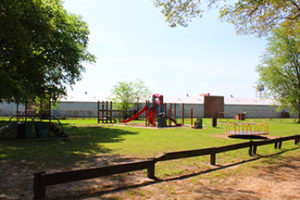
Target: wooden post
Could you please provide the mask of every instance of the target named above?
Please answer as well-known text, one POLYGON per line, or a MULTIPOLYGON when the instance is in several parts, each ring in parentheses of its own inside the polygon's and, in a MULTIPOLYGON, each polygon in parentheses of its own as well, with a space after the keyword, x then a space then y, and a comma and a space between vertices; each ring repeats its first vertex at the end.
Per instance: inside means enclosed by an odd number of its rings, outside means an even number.
POLYGON ((174 119, 176 122, 176 103, 174 103, 174 119))
POLYGON ((257 145, 254 145, 253 148, 253 155, 256 155, 257 153, 257 145))
POLYGON ((104 101, 101 102, 102 104, 101 116, 102 114, 101 118, 102 116, 101 122, 104 123, 104 101))
POLYGON ((148 106, 147 101, 146 99, 146 106, 145 104, 146 108, 145 119, 145 125, 147 128, 148 124, 148 108, 147 104, 148 106))
POLYGON ((113 119, 112 112, 112 101, 110 101, 110 123, 112 123, 112 117, 113 119))
POLYGON ((169 107, 169 117, 168 115, 169 121, 169 126, 171 126, 171 120, 170 120, 172 112, 172 104, 170 102, 169 107))
POLYGON ((33 199, 44 199, 46 196, 46 188, 45 181, 43 177, 43 176, 45 173, 46 172, 42 172, 38 173, 35 173, 34 175, 33 192, 34 194, 33 199))
POLYGON ((100 101, 98 101, 97 104, 97 117, 98 121, 97 119, 98 125, 100 122, 100 114, 99 116, 100 112, 99 114, 100 110, 100 101))
POLYGON ((249 151, 248 152, 249 156, 253 156, 253 150, 252 139, 250 142, 249 151))
POLYGON ((156 126, 157 118, 156 119, 157 113, 157 106, 155 100, 153 102, 153 113, 152 111, 153 115, 153 126, 156 126))
POLYGON ((280 141, 278 147, 280 150, 282 146, 282 141, 280 141))
POLYGON ((277 149, 278 147, 278 142, 275 142, 274 144, 274 148, 277 149))
POLYGON ((182 103, 182 126, 184 126, 184 103, 182 103))
POLYGON ((105 104, 105 110, 106 118, 105 123, 108 123, 108 109, 109 111, 108 106, 108 101, 106 101, 105 104))
POLYGON ((210 164, 212 165, 216 165, 216 153, 214 152, 213 151, 210 155, 210 164))
POLYGON ((149 167, 147 169, 147 174, 148 178, 153 179, 155 178, 155 161, 153 161, 149 167))
POLYGON ((167 103, 165 103, 165 108, 164 106, 165 114, 166 119, 168 117, 168 113, 166 112, 168 112, 167 107, 167 103))
POLYGON ((217 127, 217 118, 213 117, 212 120, 212 127, 217 127))
POLYGON ((191 108, 191 127, 193 127, 193 108, 191 108))

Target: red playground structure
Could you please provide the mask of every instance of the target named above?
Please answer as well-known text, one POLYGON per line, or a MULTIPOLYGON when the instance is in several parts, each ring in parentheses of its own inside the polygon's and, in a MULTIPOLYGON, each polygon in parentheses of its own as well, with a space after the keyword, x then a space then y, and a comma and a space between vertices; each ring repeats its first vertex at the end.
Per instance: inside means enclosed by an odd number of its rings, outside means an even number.
MULTIPOLYGON (((178 124, 176 121, 176 114, 173 115, 175 116, 172 118, 172 104, 170 104, 170 107, 168 111, 168 116, 166 113, 166 104, 164 104, 163 99, 163 95, 159 94, 153 94, 152 97, 152 104, 150 101, 146 101, 146 103, 144 107, 134 115, 132 116, 128 119, 121 121, 121 123, 126 123, 136 119, 138 117, 143 113, 146 112, 145 123, 146 126, 163 127, 168 127, 172 126, 172 122, 177 126, 182 126, 182 124, 178 124), (169 120, 169 124, 167 126, 167 119, 169 120)), ((176 113, 176 109, 175 105, 174 107, 175 108, 174 113, 175 113, 176 113)))

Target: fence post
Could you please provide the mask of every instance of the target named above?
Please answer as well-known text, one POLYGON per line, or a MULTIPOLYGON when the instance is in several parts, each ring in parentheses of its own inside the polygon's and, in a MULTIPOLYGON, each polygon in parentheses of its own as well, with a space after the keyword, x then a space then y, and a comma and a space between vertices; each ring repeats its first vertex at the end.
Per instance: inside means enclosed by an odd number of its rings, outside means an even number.
POLYGON ((102 120, 101 118, 101 123, 104 123, 104 108, 105 110, 104 105, 104 101, 100 102, 102 103, 102 109, 101 114, 102 120))
POLYGON ((274 144, 274 148, 277 149, 278 147, 278 142, 275 142, 274 144))
POLYGON ((253 148, 253 155, 256 155, 257 151, 257 145, 254 145, 253 148))
POLYGON ((105 103, 105 112, 106 118, 105 123, 108 123, 109 110, 108 106, 109 108, 109 104, 107 100, 105 103))
POLYGON ((249 156, 253 156, 253 143, 252 145, 253 141, 251 139, 250 143, 249 150, 248 152, 249 156))
POLYGON ((182 126, 184 126, 184 103, 182 103, 182 126))
POLYGON ((98 101, 97 104, 97 121, 99 125, 100 121, 100 118, 99 113, 100 115, 99 111, 100 113, 99 109, 100 111, 100 101, 98 101))
POLYGON ((193 127, 193 106, 191 109, 191 127, 193 127))
POLYGON ((215 152, 211 152, 210 157, 210 164, 212 165, 216 165, 216 153, 215 152))
POLYGON ((45 198, 46 194, 46 187, 43 175, 47 173, 44 172, 38 172, 40 173, 36 173, 34 174, 34 178, 33 189, 34 195, 33 199, 41 199, 45 198))
POLYGON ((153 159, 153 163, 152 161, 150 166, 148 166, 147 170, 147 174, 148 178, 153 179, 155 178, 155 162, 153 159))
POLYGON ((282 146, 282 141, 280 141, 278 147, 280 150, 282 146))
POLYGON ((112 115, 112 101, 110 101, 110 123, 112 123, 113 116, 112 115))

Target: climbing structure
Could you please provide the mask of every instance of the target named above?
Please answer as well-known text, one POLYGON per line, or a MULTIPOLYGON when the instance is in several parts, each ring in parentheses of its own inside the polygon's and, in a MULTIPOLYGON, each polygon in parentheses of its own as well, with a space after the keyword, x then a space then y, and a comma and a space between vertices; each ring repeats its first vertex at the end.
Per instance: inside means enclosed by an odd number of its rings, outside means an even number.
POLYGON ((40 138, 57 137, 61 137, 65 138, 68 137, 64 130, 63 126, 58 118, 52 115, 51 114, 51 95, 48 102, 40 103, 40 111, 37 115, 36 110, 32 109, 30 105, 26 104, 25 106, 25 110, 24 114, 20 114, 17 107, 17 115, 10 118, 6 126, 0 128, 0 139, 8 137, 19 138, 40 138))
POLYGON ((150 125, 158 127, 167 127, 166 119, 165 106, 163 100, 163 95, 159 94, 154 94, 152 97, 152 103, 151 105, 149 101, 147 101, 146 123, 146 126, 150 125))
POLYGON ((175 118, 173 117, 172 119, 172 110, 169 109, 168 117, 166 114, 166 107, 163 100, 163 95, 159 94, 153 94, 152 97, 152 101, 146 101, 146 103, 144 107, 134 115, 129 118, 125 120, 121 121, 121 123, 126 123, 131 121, 135 119, 144 113, 145 113, 145 120, 146 118, 145 124, 146 126, 165 127, 171 126, 171 122, 168 126, 167 123, 167 119, 171 120, 175 125, 176 126, 181 126, 181 124, 177 124, 175 118))

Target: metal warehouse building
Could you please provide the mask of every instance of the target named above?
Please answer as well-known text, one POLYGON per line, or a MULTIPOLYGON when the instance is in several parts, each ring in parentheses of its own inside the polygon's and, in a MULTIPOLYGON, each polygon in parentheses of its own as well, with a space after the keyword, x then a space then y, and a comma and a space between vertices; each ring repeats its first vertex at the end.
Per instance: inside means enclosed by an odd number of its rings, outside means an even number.
MULTIPOLYGON (((278 103, 274 100, 262 98, 239 98, 233 97, 211 96, 207 95, 175 97, 164 96, 164 102, 169 104, 171 103, 174 109, 175 104, 177 112, 180 118, 182 111, 182 104, 184 104, 184 111, 188 113, 193 107, 193 117, 211 117, 211 115, 217 113, 218 117, 230 118, 234 118, 237 113, 246 113, 246 118, 278 118, 282 117, 282 112, 287 112, 289 110, 277 111, 278 103)), ((91 99, 83 96, 82 99, 72 100, 73 101, 67 100, 60 101, 59 106, 52 110, 52 114, 58 117, 97 117, 97 102, 95 98, 91 99)), ((16 115, 16 104, 4 103, 0 105, 0 116, 7 116, 16 115)), ((19 110, 24 112, 24 105, 20 105, 19 110)), ((103 98, 98 101, 105 101, 108 100, 103 98)), ((291 115, 291 117, 296 117, 296 115, 291 115)))

